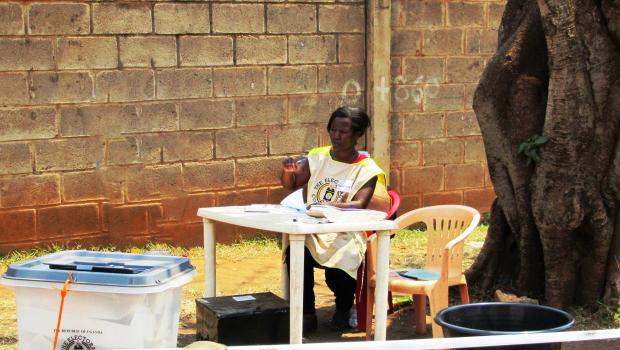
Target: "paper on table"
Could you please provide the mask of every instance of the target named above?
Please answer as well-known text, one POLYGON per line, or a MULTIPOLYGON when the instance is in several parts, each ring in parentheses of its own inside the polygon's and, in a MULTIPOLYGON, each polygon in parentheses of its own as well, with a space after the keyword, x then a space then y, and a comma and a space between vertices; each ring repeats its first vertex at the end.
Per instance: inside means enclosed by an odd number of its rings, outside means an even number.
POLYGON ((387 214, 384 212, 374 210, 364 209, 357 209, 339 208, 328 206, 324 213, 325 217, 331 222, 340 222, 363 221, 376 221, 385 219, 387 214))
POLYGON ((252 205, 245 206, 244 209, 245 212, 260 212, 267 213, 272 212, 273 208, 274 210, 274 205, 268 204, 250 204, 252 205))
POLYGON ((305 213, 306 211, 306 207, 303 198, 303 189, 300 188, 287 196, 279 203, 283 206, 294 209, 300 212, 305 213))
POLYGON ((374 210, 347 208, 339 208, 327 205, 311 205, 307 212, 307 215, 320 218, 327 218, 329 222, 339 222, 364 221, 376 221, 384 219, 388 215, 384 212, 374 210))
POLYGON ((326 208, 329 206, 325 205, 314 204, 310 206, 310 207, 306 212, 307 215, 312 217, 319 218, 326 218, 325 213, 328 209, 326 208))

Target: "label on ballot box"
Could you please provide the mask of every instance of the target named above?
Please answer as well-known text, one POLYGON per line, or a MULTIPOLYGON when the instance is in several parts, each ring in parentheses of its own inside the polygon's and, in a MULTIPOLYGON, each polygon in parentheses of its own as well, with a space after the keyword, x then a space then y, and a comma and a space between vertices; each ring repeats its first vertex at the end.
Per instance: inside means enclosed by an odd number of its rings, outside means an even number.
POLYGON ((287 301, 269 292, 249 294, 196 299, 197 339, 213 341, 228 345, 288 344, 289 340, 289 306, 287 301))

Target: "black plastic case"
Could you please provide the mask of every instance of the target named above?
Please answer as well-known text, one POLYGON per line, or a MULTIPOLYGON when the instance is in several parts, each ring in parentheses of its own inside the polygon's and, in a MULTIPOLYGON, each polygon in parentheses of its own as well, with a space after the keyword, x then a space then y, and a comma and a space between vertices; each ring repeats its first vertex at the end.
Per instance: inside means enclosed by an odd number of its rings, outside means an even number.
POLYGON ((261 293, 196 299, 197 339, 212 341, 227 345, 252 345, 289 344, 289 306, 287 301, 269 292, 261 293))

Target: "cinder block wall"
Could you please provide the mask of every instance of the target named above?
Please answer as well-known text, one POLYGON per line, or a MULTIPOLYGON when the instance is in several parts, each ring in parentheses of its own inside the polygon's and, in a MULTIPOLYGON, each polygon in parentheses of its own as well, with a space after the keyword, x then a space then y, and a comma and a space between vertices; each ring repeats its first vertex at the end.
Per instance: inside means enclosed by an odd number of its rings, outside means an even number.
MULTIPOLYGON (((330 111, 342 104, 364 105, 365 7, 363 0, 254 1, 222 1, 193 2, 145 1, 127 3, 91 1, 42 2, 20 1, 0 3, 0 252, 52 243, 137 245, 152 239, 189 245, 202 243, 202 227, 195 210, 204 206, 280 201, 284 194, 279 185, 280 159, 286 154, 298 154, 325 141, 324 126, 330 111)), ((235 237, 229 227, 217 240, 229 240, 235 237)))
POLYGON ((484 212, 488 211, 495 196, 488 172, 483 144, 476 117, 472 109, 473 93, 485 65, 496 49, 497 33, 505 1, 487 0, 481 1, 426 0, 392 0, 392 49, 391 55, 392 89, 391 120, 392 129, 391 166, 391 186, 401 194, 403 210, 436 204, 461 203, 475 207, 484 212))

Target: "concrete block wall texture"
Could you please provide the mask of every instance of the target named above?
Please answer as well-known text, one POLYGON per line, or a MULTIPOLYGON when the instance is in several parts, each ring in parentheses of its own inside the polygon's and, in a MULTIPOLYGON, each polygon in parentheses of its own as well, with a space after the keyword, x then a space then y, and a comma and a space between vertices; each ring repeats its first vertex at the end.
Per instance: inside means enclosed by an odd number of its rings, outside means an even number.
POLYGON ((470 205, 484 212, 488 212, 495 196, 488 172, 483 142, 476 118, 472 108, 473 93, 486 63, 495 51, 497 43, 497 30, 500 23, 505 1, 493 0, 460 1, 446 0, 392 0, 391 87, 391 185, 402 197, 402 211, 424 206, 451 203, 470 205))
MULTIPOLYGON (((176 1, 18 1, 0 1, 0 253, 47 244, 116 245, 120 247, 152 241, 189 245, 202 244, 202 224, 196 212, 199 207, 280 201, 287 193, 279 185, 280 159, 286 155, 295 155, 328 142, 324 128, 330 112, 342 104, 365 106, 365 4, 363 0, 264 1, 260 0, 176 1)), ((221 224, 218 241, 229 241, 251 233, 221 224)))
MULTIPOLYGON (((286 155, 297 155, 313 147, 328 143, 324 127, 330 112, 342 105, 365 106, 366 5, 364 0, 333 0, 93 1, 15 1, 0 2, 0 253, 47 244, 114 245, 119 247, 156 241, 192 246, 202 244, 202 224, 195 211, 200 207, 280 201, 287 193, 279 185, 280 159, 286 155)), ((391 184, 403 197, 403 210, 423 205, 464 202, 485 211, 494 196, 486 167, 484 149, 470 101, 479 75, 493 51, 504 2, 492 0, 392 0, 392 161, 391 184)), ((218 224, 218 241, 230 241, 255 232, 218 224)))

